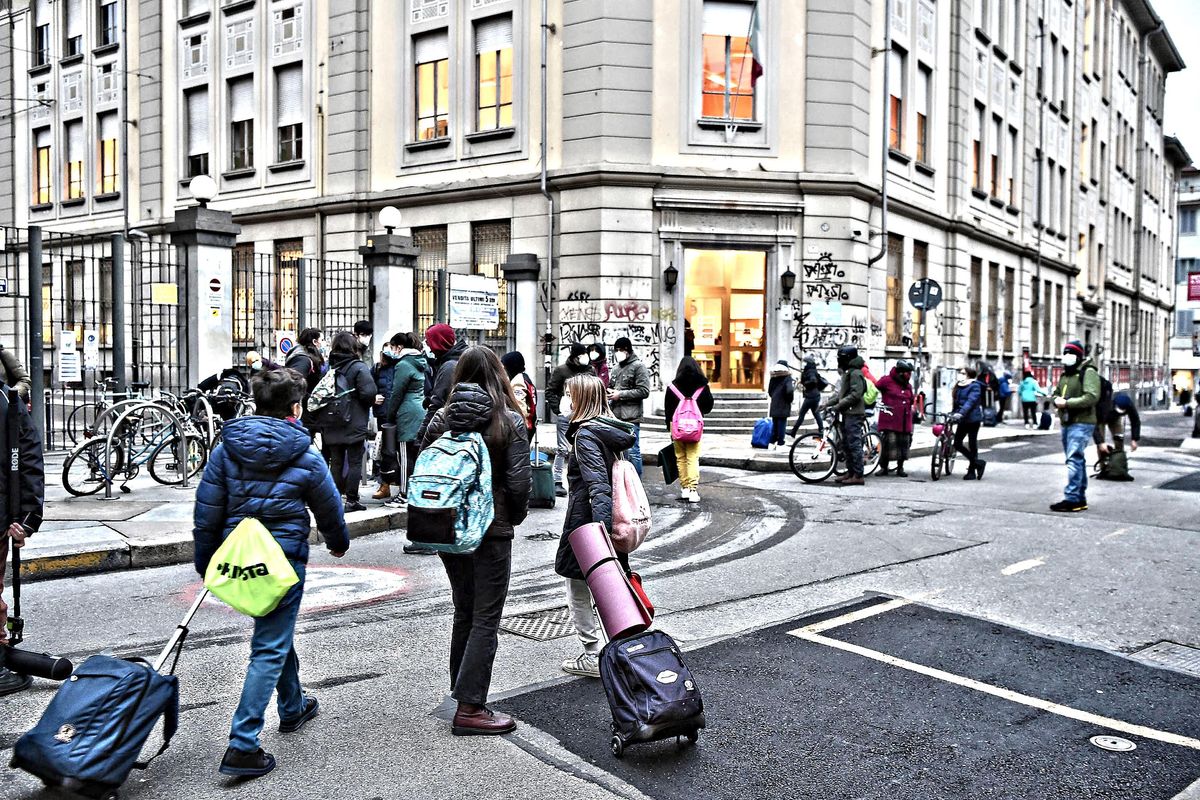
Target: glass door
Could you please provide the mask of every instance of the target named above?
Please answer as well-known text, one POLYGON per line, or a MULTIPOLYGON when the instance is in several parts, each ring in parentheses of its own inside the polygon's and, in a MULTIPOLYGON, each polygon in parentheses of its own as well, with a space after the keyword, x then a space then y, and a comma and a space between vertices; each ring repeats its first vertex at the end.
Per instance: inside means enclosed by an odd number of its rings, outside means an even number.
POLYGON ((685 341, 714 389, 761 389, 764 384, 765 354, 765 301, 766 253, 761 251, 710 250, 686 249, 685 254, 685 341))

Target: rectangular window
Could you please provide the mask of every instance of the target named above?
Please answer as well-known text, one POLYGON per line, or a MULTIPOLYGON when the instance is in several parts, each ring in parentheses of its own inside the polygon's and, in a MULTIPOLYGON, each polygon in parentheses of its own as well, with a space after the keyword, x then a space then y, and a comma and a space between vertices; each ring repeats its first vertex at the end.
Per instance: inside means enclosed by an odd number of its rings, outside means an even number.
POLYGON ((1058 58, 1058 40, 1056 35, 1052 33, 1049 38, 1050 43, 1048 57, 1050 74, 1048 87, 1049 93, 1048 99, 1052 103, 1057 103, 1060 95, 1059 85, 1060 79, 1058 68, 1059 63, 1058 58))
POLYGON ((33 63, 34 67, 42 66, 48 64, 50 60, 50 27, 49 23, 36 25, 34 32, 33 63))
POLYGON ((708 0, 704 3, 702 45, 701 113, 704 118, 755 120, 755 75, 750 37, 754 3, 731 0, 708 0))
POLYGON ((889 147, 902 152, 904 148, 904 125, 905 111, 904 102, 906 78, 906 69, 907 55, 903 49, 893 45, 891 50, 888 54, 889 72, 889 147))
POLYGON ((1068 181, 1066 168, 1060 165, 1058 186, 1061 194, 1059 198, 1059 206, 1060 214, 1058 224, 1059 224, 1058 231, 1063 232, 1068 231, 1068 222, 1070 215, 1070 196, 1068 190, 1068 181))
POLYGON ((998 344, 998 331, 1000 320, 999 298, 1000 290, 999 284, 1000 268, 999 263, 989 262, 989 269, 987 318, 986 322, 987 330, 987 348, 990 353, 996 351, 998 344))
POLYGON ((118 116, 115 112, 105 114, 98 117, 99 164, 99 177, 98 194, 112 194, 117 192, 119 184, 118 141, 119 121, 118 116))
POLYGON ((1055 288, 1055 303, 1056 329, 1057 335, 1055 341, 1060 342, 1064 341, 1066 321, 1064 315, 1064 287, 1058 284, 1055 288))
POLYGON ((67 0, 65 12, 65 49, 64 56, 69 57, 83 54, 83 17, 82 0, 67 0))
POLYGON ((210 4, 211 0, 184 0, 184 7, 182 17, 185 18, 210 11, 210 4))
POLYGON ((32 199, 33 205, 45 205, 51 202, 52 171, 51 150, 51 132, 49 128, 37 130, 34 134, 34 190, 32 199))
POLYGON ((982 292, 983 270, 982 259, 973 256, 971 260, 969 294, 970 301, 969 340, 969 348, 971 352, 979 352, 981 343, 980 336, 980 331, 982 308, 982 292))
POLYGON ((1018 160, 1019 146, 1018 133, 1015 128, 1009 127, 1008 132, 1008 139, 1007 162, 1005 171, 1007 184, 1007 201, 1010 206, 1017 207, 1017 183, 1015 179, 1018 171, 1018 160))
POLYGON ((903 268, 903 237, 889 233, 887 245, 886 312, 886 343, 889 347, 902 345, 905 334, 903 324, 905 290, 903 268))
POLYGON ((1042 353, 1047 354, 1056 352, 1051 340, 1051 330, 1053 323, 1053 291, 1051 281, 1045 281, 1043 285, 1043 292, 1040 299, 1042 316, 1042 353))
POLYGON ((1175 313, 1176 324, 1175 331, 1175 336, 1180 337, 1191 337, 1193 333, 1195 311, 1191 309, 1186 310, 1177 310, 1175 313))
POLYGON ((1061 49, 1061 61, 1060 74, 1062 75, 1061 88, 1061 92, 1059 96, 1059 108, 1065 112, 1069 108, 1068 101, 1070 92, 1071 74, 1069 64, 1069 52, 1065 45, 1061 49))
POLYGON ((1081 145, 1079 165, 1080 177, 1080 184, 1082 185, 1086 183, 1088 179, 1091 157, 1091 142, 1089 136, 1090 129, 1087 123, 1081 124, 1081 145))
POLYGON ((1196 235, 1196 230, 1197 208, 1185 208, 1180 210, 1179 217, 1179 230, 1181 235, 1196 235))
POLYGON ((256 273, 255 267, 258 260, 255 253, 253 243, 242 243, 235 246, 232 253, 234 317, 233 322, 233 338, 235 343, 247 347, 254 347, 256 309, 255 305, 256 273))
POLYGON ((919 163, 930 164, 929 145, 929 122, 931 113, 932 73, 930 67, 920 63, 918 70, 915 91, 916 133, 916 158, 919 163))
POLYGON ((1016 285, 1014 268, 1008 267, 1005 271, 1005 281, 1003 286, 1005 299, 1005 320, 1003 342, 1004 351, 1008 353, 1014 353, 1015 310, 1017 285, 1016 285))
POLYGON ((513 102, 513 41, 511 16, 501 16, 475 22, 477 123, 476 130, 481 131, 513 128, 512 106, 513 102))
POLYGON ((1000 197, 1001 184, 1000 163, 1000 149, 1002 141, 1002 123, 999 117, 993 116, 988 145, 989 149, 990 183, 990 193, 992 197, 1000 197))
POLYGON ((83 170, 85 145, 83 123, 80 119, 65 125, 65 137, 66 157, 64 181, 65 198, 69 200, 84 198, 84 175, 83 170))
POLYGON ((418 330, 424 330, 444 317, 444 303, 440 300, 448 290, 443 278, 447 271, 447 229, 444 225, 424 228, 417 228, 412 230, 413 242, 419 249, 416 272, 414 276, 414 312, 418 330))
POLYGON ((976 103, 972 120, 972 185, 974 189, 979 190, 983 188, 982 144, 984 108, 981 104, 976 103))
POLYGON ((278 163, 303 160, 303 130, 304 112, 303 89, 303 66, 298 63, 276 69, 276 108, 277 148, 276 159, 278 163))
POLYGON ((254 165, 254 111, 253 78, 248 77, 228 82, 231 128, 230 170, 252 169, 254 165))
POLYGON ((187 133, 187 169, 186 173, 188 178, 209 174, 210 134, 210 121, 208 92, 206 88, 200 88, 186 93, 187 133))
MULTIPOLYGON (((928 243, 914 240, 912 262, 913 267, 911 280, 915 282, 928 277, 928 243)), ((913 316, 913 322, 911 335, 913 343, 920 342, 925 315, 924 311, 918 310, 913 316)), ((900 288, 906 291, 905 287, 900 288)))
POLYGON ((282 330, 299 330, 299 313, 298 304, 300 287, 299 282, 300 262, 303 257, 303 239, 279 240, 275 244, 275 271, 276 303, 275 328, 282 330))
POLYGON ((415 69, 415 98, 416 106, 414 140, 421 141, 443 138, 449 135, 448 123, 450 106, 449 83, 449 47, 447 31, 443 30, 416 37, 413 42, 415 69))
POLYGON ((98 22, 98 46, 112 45, 118 41, 119 19, 117 1, 113 0, 112 2, 102 2, 99 7, 98 22))

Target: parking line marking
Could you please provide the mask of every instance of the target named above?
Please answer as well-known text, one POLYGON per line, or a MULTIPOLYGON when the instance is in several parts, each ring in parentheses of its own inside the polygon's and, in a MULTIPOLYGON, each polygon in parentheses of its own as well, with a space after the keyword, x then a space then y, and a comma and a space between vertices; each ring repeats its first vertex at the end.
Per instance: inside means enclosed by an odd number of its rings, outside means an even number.
MULTIPOLYGON (((911 604, 914 600, 903 598, 893 600, 869 607, 838 617, 818 622, 798 629, 798 631, 817 633, 865 619, 911 604)), ((794 631, 790 633, 798 633, 794 631)))
POLYGON ((1000 570, 1002 575, 1009 576, 1044 565, 1045 561, 1039 558, 1030 559, 1012 564, 1000 570))
POLYGON ((1129 527, 1124 527, 1102 537, 1101 541, 1103 541, 1123 535, 1129 531, 1129 527))
POLYGON ((999 698, 1079 721, 1130 735, 1193 749, 1200 750, 1200 740, 1107 717, 981 682, 976 680, 905 660, 850 643, 830 638, 804 628, 800 628, 788 633, 803 640, 841 650, 883 663, 970 689, 999 698))

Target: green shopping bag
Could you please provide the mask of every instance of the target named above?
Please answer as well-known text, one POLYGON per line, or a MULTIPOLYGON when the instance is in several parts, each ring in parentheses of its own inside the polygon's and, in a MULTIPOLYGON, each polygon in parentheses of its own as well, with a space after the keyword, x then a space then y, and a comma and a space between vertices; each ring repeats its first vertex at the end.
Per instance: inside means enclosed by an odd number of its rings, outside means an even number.
POLYGON ((255 617, 265 616, 275 609, 291 586, 299 582, 298 576, 277 541, 258 519, 247 517, 240 522, 213 555, 205 574, 204 585, 213 594, 237 611, 255 617))

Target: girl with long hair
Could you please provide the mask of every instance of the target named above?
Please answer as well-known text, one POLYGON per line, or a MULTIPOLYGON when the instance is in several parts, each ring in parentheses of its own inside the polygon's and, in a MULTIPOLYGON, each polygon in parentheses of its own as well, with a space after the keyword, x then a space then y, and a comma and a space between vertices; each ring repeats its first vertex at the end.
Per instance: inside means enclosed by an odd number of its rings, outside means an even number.
MULTIPOLYGON (((329 358, 329 368, 337 371, 335 386, 339 394, 348 391, 349 418, 346 422, 325 420, 319 424, 322 437, 322 447, 338 488, 345 497, 345 511, 350 512, 366 510, 359 500, 359 495, 370 411, 376 400, 377 389, 369 368, 359 357, 357 338, 347 330, 335 334, 329 358)), ((325 408, 315 414, 319 420, 325 408)))
MULTIPOLYGON (((694 396, 701 415, 711 413, 714 402, 708 380, 693 357, 686 356, 680 361, 674 380, 666 387, 664 399, 665 414, 669 425, 683 399, 694 396)), ((701 502, 698 490, 699 473, 700 441, 690 442, 678 441, 673 438, 673 446, 678 468, 682 500, 693 503, 701 502)))

